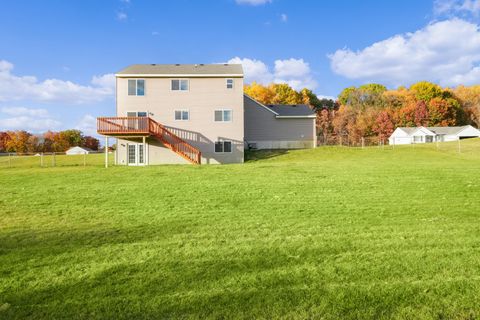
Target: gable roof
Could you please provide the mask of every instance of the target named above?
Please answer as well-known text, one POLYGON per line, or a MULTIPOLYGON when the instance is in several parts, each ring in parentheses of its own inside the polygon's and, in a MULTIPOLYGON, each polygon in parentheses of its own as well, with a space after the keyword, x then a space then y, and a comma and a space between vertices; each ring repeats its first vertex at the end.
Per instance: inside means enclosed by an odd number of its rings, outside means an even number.
POLYGON ((207 76, 220 76, 243 77, 243 69, 241 64, 134 64, 123 69, 116 73, 116 77, 143 76, 157 77, 180 76, 198 77, 207 76))
POLYGON ((427 127, 429 130, 437 134, 453 135, 457 134, 468 126, 454 126, 452 127, 427 127))
POLYGON ((316 113, 309 106, 304 104, 294 105, 281 105, 275 104, 277 105, 266 105, 267 109, 268 108, 277 114, 277 118, 304 118, 309 117, 316 118, 316 113))
POLYGON ((455 135, 459 134, 464 130, 467 128, 472 127, 469 125, 464 125, 466 126, 462 126, 440 127, 422 127, 424 126, 416 127, 397 127, 397 129, 401 130, 410 136, 414 135, 418 130, 424 129, 430 132, 431 134, 436 135, 455 135))
POLYGON ((66 151, 76 150, 74 149, 79 149, 85 151, 94 151, 91 149, 86 147, 74 146, 70 148, 66 151))
POLYGON ((410 135, 415 131, 417 130, 417 127, 398 127, 396 128, 403 131, 409 135, 410 135))

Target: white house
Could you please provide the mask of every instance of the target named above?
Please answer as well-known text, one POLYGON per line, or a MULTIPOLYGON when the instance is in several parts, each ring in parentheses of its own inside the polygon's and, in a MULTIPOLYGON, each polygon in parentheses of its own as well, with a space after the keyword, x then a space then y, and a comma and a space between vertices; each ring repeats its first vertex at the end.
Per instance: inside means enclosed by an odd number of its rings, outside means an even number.
POLYGON ((88 154, 93 151, 89 148, 76 146, 71 148, 66 151, 66 155, 75 155, 88 154))
POLYGON ((462 139, 469 138, 480 137, 480 130, 477 129, 470 125, 455 127, 398 127, 389 138, 389 144, 393 145, 397 145, 417 143, 429 143, 438 141, 442 142, 455 141, 462 139))

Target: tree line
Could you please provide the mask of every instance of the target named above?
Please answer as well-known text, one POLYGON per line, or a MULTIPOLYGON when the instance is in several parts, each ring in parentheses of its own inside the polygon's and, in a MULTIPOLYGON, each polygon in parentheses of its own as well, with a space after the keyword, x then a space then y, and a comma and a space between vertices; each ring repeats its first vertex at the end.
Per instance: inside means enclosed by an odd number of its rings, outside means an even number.
POLYGON ((319 99, 311 90, 305 89, 297 91, 286 84, 272 84, 264 86, 255 82, 245 86, 245 93, 265 104, 306 104, 316 111, 317 115, 316 123, 318 135, 326 142, 343 137, 353 141, 358 141, 362 138, 369 138, 375 141, 385 141, 397 127, 428 126, 460 126, 469 124, 479 128, 480 122, 480 85, 472 86, 459 86, 455 88, 443 88, 433 83, 423 81, 414 84, 407 88, 402 86, 393 90, 389 90, 381 84, 367 84, 357 87, 348 87, 341 92, 336 101, 329 99, 319 99))
POLYGON ((0 131, 0 152, 30 153, 39 152, 64 152, 70 148, 76 146, 86 147, 92 150, 99 150, 99 140, 91 136, 85 135, 79 130, 75 130, 71 129, 57 132, 48 131, 40 135, 36 135, 23 130, 15 131, 0 131))

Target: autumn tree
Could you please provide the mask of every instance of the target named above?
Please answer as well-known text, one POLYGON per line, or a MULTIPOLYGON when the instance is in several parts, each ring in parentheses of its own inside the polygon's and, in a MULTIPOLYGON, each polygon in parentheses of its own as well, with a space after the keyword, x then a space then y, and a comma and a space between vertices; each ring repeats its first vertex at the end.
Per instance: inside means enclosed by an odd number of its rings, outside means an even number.
POLYGON ((381 111, 377 116, 373 125, 373 130, 378 137, 380 141, 385 141, 393 132, 395 128, 393 117, 391 113, 388 109, 381 111))
POLYGON ((285 83, 281 83, 283 84, 274 84, 270 85, 275 93, 275 95, 273 99, 273 104, 285 104, 290 105, 301 104, 302 102, 302 95, 298 92, 296 91, 287 84, 285 83))
POLYGON ((317 110, 316 115, 316 120, 317 134, 321 135, 323 138, 323 142, 326 143, 330 134, 332 130, 332 117, 331 112, 333 112, 326 108, 319 110, 317 110))
POLYGON ((429 111, 427 107, 427 105, 423 100, 419 100, 416 104, 414 112, 414 121, 416 126, 428 126, 430 121, 429 120, 429 111))
POLYGON ((438 97, 442 97, 443 91, 441 87, 433 83, 432 83, 425 81, 421 81, 410 86, 410 91, 415 95, 417 99, 427 103, 434 98, 438 97))
POLYGON ((88 148, 92 150, 98 150, 99 146, 100 143, 98 139, 91 136, 86 136, 83 138, 83 142, 82 146, 88 148))
POLYGON ((6 152, 7 150, 7 145, 8 141, 10 138, 9 134, 6 132, 0 132, 0 152, 6 152))
POLYGON ((8 131, 7 133, 9 137, 6 143, 6 151, 9 152, 25 153, 30 152, 35 149, 34 146, 28 145, 35 141, 29 138, 33 135, 25 131, 8 131))
POLYGON ((244 86, 244 93, 246 94, 255 100, 261 102, 259 103, 268 104, 272 104, 274 103, 274 99, 276 94, 272 86, 264 86, 256 82, 252 82, 251 84, 247 85, 244 86))

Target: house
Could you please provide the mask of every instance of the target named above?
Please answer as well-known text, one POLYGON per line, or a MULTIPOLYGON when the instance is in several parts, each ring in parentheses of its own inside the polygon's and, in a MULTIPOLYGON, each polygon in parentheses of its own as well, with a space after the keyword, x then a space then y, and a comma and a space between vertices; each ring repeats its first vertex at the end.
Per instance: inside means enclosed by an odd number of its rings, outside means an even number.
POLYGON ((284 148, 315 147, 315 126, 314 113, 306 106, 264 106, 243 94, 244 77, 242 64, 150 64, 129 66, 116 74, 116 117, 101 117, 97 119, 97 130, 99 134, 117 139, 117 149, 115 155, 116 165, 143 165, 184 163, 207 164, 240 163, 244 162, 244 150, 249 144, 258 148, 284 148))
POLYGON ((480 137, 480 130, 477 129, 470 125, 465 126, 449 127, 398 127, 389 138, 389 144, 393 145, 410 144, 423 143, 456 141, 461 139, 477 137, 480 137))
POLYGON ((283 149, 312 148, 316 147, 316 128, 315 124, 316 118, 316 113, 306 105, 264 105, 245 94, 244 106, 245 122, 245 140, 248 146, 255 149, 283 149))
POLYGON ((71 148, 66 151, 66 155, 75 155, 88 154, 94 150, 84 147, 76 146, 71 148))

